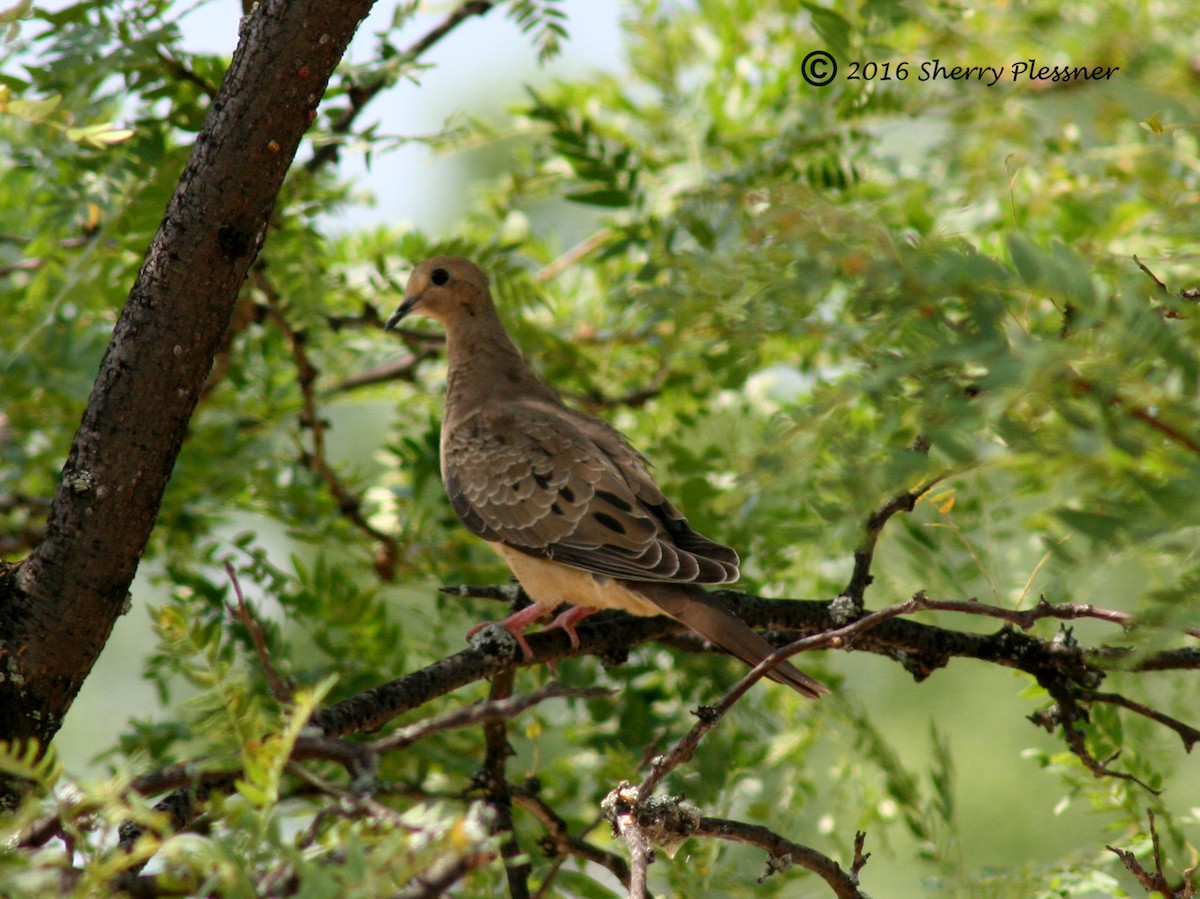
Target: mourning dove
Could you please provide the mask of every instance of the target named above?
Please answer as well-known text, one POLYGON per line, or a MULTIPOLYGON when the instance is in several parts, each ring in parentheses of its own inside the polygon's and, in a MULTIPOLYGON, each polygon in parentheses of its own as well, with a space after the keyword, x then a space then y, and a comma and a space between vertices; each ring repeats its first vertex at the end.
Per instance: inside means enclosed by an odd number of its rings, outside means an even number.
MULTIPOLYGON (((422 314, 444 325, 449 365, 441 440, 441 467, 446 491, 460 520, 499 553, 534 603, 501 622, 531 656, 523 631, 564 603, 572 605, 549 625, 565 629, 573 645, 578 645, 574 624, 593 611, 616 608, 638 616, 668 615, 753 666, 773 652, 773 647, 697 584, 726 584, 739 578, 737 553, 695 532, 654 482, 645 459, 608 423, 569 408, 528 366, 497 316, 484 271, 466 259, 438 256, 417 266, 409 279, 404 300, 385 326, 390 330, 409 314, 422 314)), ((813 698, 829 690, 785 661, 771 670, 769 677, 813 698)))

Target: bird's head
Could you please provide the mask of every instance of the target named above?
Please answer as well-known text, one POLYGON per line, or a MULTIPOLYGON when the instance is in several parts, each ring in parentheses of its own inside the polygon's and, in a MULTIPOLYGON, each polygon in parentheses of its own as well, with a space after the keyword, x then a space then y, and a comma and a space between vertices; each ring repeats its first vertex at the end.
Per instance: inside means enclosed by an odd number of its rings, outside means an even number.
POLYGON ((468 260, 456 257, 438 256, 421 263, 413 271, 408 281, 403 301, 394 314, 386 321, 385 329, 392 330, 409 314, 421 314, 447 325, 452 321, 468 320, 492 308, 487 277, 480 268, 468 260))

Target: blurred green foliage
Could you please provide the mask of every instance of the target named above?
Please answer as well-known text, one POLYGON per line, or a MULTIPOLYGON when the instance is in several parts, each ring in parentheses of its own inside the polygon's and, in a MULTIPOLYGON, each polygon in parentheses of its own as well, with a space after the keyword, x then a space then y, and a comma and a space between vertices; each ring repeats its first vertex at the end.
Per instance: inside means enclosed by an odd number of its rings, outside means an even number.
MULTIPOLYGON (((683 4, 624 4, 625 68, 520 93, 502 119, 493 110, 433 141, 443 153, 485 147, 502 173, 462 187, 473 205, 448 234, 393 227, 329 233, 320 214, 353 203, 336 169, 293 173, 236 328, 173 476, 148 556, 170 595, 151 611, 159 639, 143 663, 164 711, 131 724, 116 746, 95 748, 112 776, 76 775, 15 749, 0 764, 38 783, 37 795, 1 831, 12 835, 52 807, 64 814, 87 891, 154 850, 164 884, 185 892, 251 895, 290 881, 305 895, 388 895, 436 863, 496 850, 471 782, 485 751, 478 729, 438 733, 384 759, 387 814, 327 814, 328 799, 282 766, 306 709, 414 670, 457 649, 465 626, 497 610, 434 593, 440 583, 503 581, 504 568, 453 519, 436 472, 442 364, 421 360, 414 383, 354 387, 351 380, 408 352, 371 325, 396 306, 409 266, 436 251, 472 256, 491 272, 504 317, 539 372, 584 406, 598 406, 644 450, 694 525, 742 552, 745 589, 771 596, 828 598, 844 587, 867 514, 890 496, 940 475, 939 488, 883 534, 868 598, 875 607, 917 592, 1021 608, 1037 601, 1088 602, 1138 615, 1136 631, 1080 622, 1079 639, 1147 653, 1179 644, 1200 585, 1200 314, 1194 294, 1199 112, 1194 46, 1200 10, 1191 0, 998 4, 724 1, 683 4), (117 824, 157 819, 126 787, 132 775, 184 760, 217 766, 233 758, 248 766, 240 791, 212 809, 204 831, 150 840, 131 858, 110 851, 117 824), (1110 81, 1058 83, 847 80, 849 61, 1006 65, 1032 57, 1056 64, 1120 66, 1110 81), (376 576, 379 543, 344 515, 313 461, 313 433, 294 361, 295 332, 318 373, 314 395, 336 474, 374 527, 396 538, 396 580, 376 576), (228 615, 227 559, 259 608, 272 661, 301 691, 288 710, 270 697, 247 630, 228 615), (843 73, 824 89, 803 81, 802 58, 821 46, 836 54, 843 73)), ((994 670, 941 672, 916 688, 893 662, 805 656, 800 662, 840 688, 813 706, 762 686, 668 783, 710 813, 758 822, 847 862, 854 829, 869 831, 864 888, 875 895, 1110 896, 1139 893, 1104 843, 1133 849, 1151 866, 1146 810, 1154 810, 1170 877, 1196 861, 1195 765, 1168 730, 1108 706, 1095 709, 1085 735, 1091 754, 1167 791, 1157 796, 1127 781, 1094 779, 1062 742, 1021 720, 1050 704, 1043 689, 994 670), (954 722, 995 702, 987 743, 971 754, 954 722), (1015 807, 1045 800, 1071 824, 1033 833, 1015 807)), ((175 3, 87 0, 55 10, 25 9, 0 77, 0 489, 0 549, 16 561, 38 530, 106 342, 227 61, 184 51, 175 3)), ((594 659, 562 664, 563 681, 620 684, 615 698, 550 702, 513 722, 511 777, 537 776, 543 798, 577 833, 594 824, 600 799, 732 681, 732 665, 647 646, 607 672, 594 659)), ((658 895, 748 895, 762 856, 713 842, 653 866, 658 895)), ((355 84, 421 75, 390 43, 410 19, 401 4, 377 59, 351 67, 331 89, 312 137, 320 145, 355 84)), ((1110 675, 1112 687, 1195 725, 1194 683, 1182 674, 1110 675)), ((0 848, 0 893, 32 896, 57 883, 61 844, 27 854, 0 848)), ((554 53, 570 23, 553 2, 505 5, 542 55, 554 53)), ((612 877, 570 861, 554 874, 561 895, 617 896, 612 877)), ((812 877, 787 872, 753 887, 757 895, 826 895, 812 877)), ((553 870, 536 852, 542 826, 518 812, 516 828, 539 881, 553 870)), ((504 871, 495 863, 468 875, 461 895, 499 895, 504 871)), ((479 685, 418 714, 484 697, 479 685)), ((927 615, 945 626, 991 629, 978 621, 927 615)), ((370 129, 353 140, 377 153, 370 129)), ((519 688, 551 676, 522 672, 519 688)))

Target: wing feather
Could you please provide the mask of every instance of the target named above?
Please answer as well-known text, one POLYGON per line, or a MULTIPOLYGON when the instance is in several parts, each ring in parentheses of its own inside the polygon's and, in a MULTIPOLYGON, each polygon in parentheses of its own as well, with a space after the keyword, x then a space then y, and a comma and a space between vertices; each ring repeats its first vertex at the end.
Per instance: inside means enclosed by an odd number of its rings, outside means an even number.
POLYGON ((502 410, 484 408, 463 419, 443 437, 443 473, 446 489, 457 515, 472 532, 486 540, 499 542, 526 553, 599 574, 632 580, 671 583, 726 583, 738 578, 738 554, 696 533, 653 481, 646 461, 609 425, 568 409, 534 402, 506 404, 502 410))

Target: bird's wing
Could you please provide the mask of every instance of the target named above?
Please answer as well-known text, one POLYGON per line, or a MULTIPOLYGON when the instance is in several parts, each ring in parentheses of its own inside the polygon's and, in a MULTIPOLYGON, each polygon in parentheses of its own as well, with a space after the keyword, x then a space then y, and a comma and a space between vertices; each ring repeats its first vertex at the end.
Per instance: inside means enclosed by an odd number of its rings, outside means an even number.
POLYGON ((682 583, 724 583, 737 579, 737 553, 696 533, 654 483, 641 457, 611 427, 601 433, 599 422, 566 409, 514 398, 511 402, 480 409, 458 421, 443 443, 443 469, 446 489, 457 515, 473 533, 529 554, 599 574, 639 581, 682 583), (579 421, 595 423, 586 431, 579 421))

